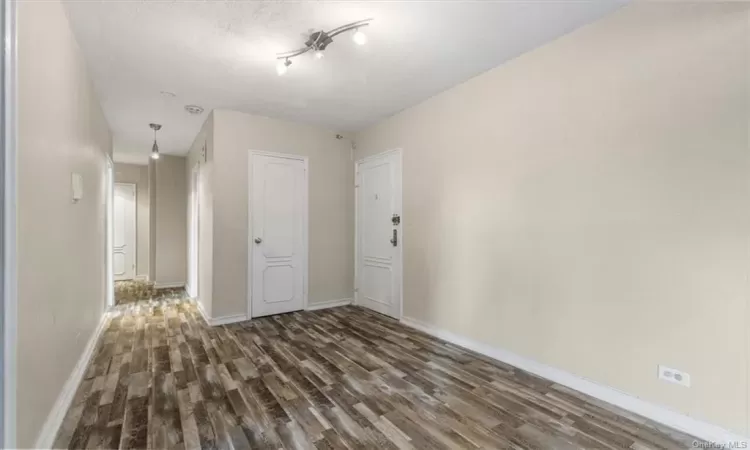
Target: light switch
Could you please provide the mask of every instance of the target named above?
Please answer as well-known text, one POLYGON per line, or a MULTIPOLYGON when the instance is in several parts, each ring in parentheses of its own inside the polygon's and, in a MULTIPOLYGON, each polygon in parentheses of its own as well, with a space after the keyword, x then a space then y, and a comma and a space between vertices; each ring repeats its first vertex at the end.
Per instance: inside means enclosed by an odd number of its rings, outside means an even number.
POLYGON ((71 183, 72 197, 72 202, 76 203, 83 198, 83 183, 81 174, 77 173, 72 173, 71 183))

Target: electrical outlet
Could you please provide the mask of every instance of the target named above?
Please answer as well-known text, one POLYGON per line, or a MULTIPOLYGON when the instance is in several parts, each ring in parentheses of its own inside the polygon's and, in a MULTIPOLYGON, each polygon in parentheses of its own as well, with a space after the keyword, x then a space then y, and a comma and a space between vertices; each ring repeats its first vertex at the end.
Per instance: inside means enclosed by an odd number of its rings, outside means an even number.
POLYGON ((674 383, 679 384, 686 387, 690 387, 690 376, 688 373, 684 372, 661 365, 658 365, 658 378, 662 380, 674 383))

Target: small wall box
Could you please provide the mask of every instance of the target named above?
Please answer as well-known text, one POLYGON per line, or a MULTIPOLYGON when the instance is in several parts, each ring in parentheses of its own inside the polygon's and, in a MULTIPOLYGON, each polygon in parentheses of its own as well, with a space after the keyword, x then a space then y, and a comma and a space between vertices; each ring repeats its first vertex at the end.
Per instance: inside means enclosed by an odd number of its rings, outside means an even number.
POLYGON ((83 182, 81 174, 77 173, 72 173, 71 180, 72 202, 76 203, 83 198, 83 182))

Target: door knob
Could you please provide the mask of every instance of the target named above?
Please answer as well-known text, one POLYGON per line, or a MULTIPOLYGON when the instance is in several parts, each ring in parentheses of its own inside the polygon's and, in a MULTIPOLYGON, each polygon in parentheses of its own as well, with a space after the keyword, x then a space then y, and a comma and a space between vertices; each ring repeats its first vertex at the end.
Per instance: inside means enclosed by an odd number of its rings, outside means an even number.
POLYGON ((256 244, 260 244, 262 241, 263 240, 259 237, 256 237, 254 240, 254 241, 256 244))

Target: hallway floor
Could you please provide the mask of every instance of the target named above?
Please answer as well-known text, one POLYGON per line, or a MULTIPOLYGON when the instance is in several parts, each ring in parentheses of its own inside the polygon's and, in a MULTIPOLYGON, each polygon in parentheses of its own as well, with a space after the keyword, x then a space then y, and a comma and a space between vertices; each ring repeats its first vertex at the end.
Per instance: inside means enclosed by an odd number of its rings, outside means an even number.
POLYGON ((123 280, 114 282, 114 294, 115 304, 118 305, 146 300, 162 300, 176 298, 182 298, 186 296, 185 288, 156 288, 154 283, 143 280, 123 280))
POLYGON ((119 305, 111 314, 93 360, 65 418, 55 444, 56 448, 290 448, 387 448, 417 449, 476 448, 690 448, 690 437, 613 408, 545 380, 433 338, 365 309, 351 306, 274 316, 220 327, 208 327, 193 303, 177 299, 119 305))

